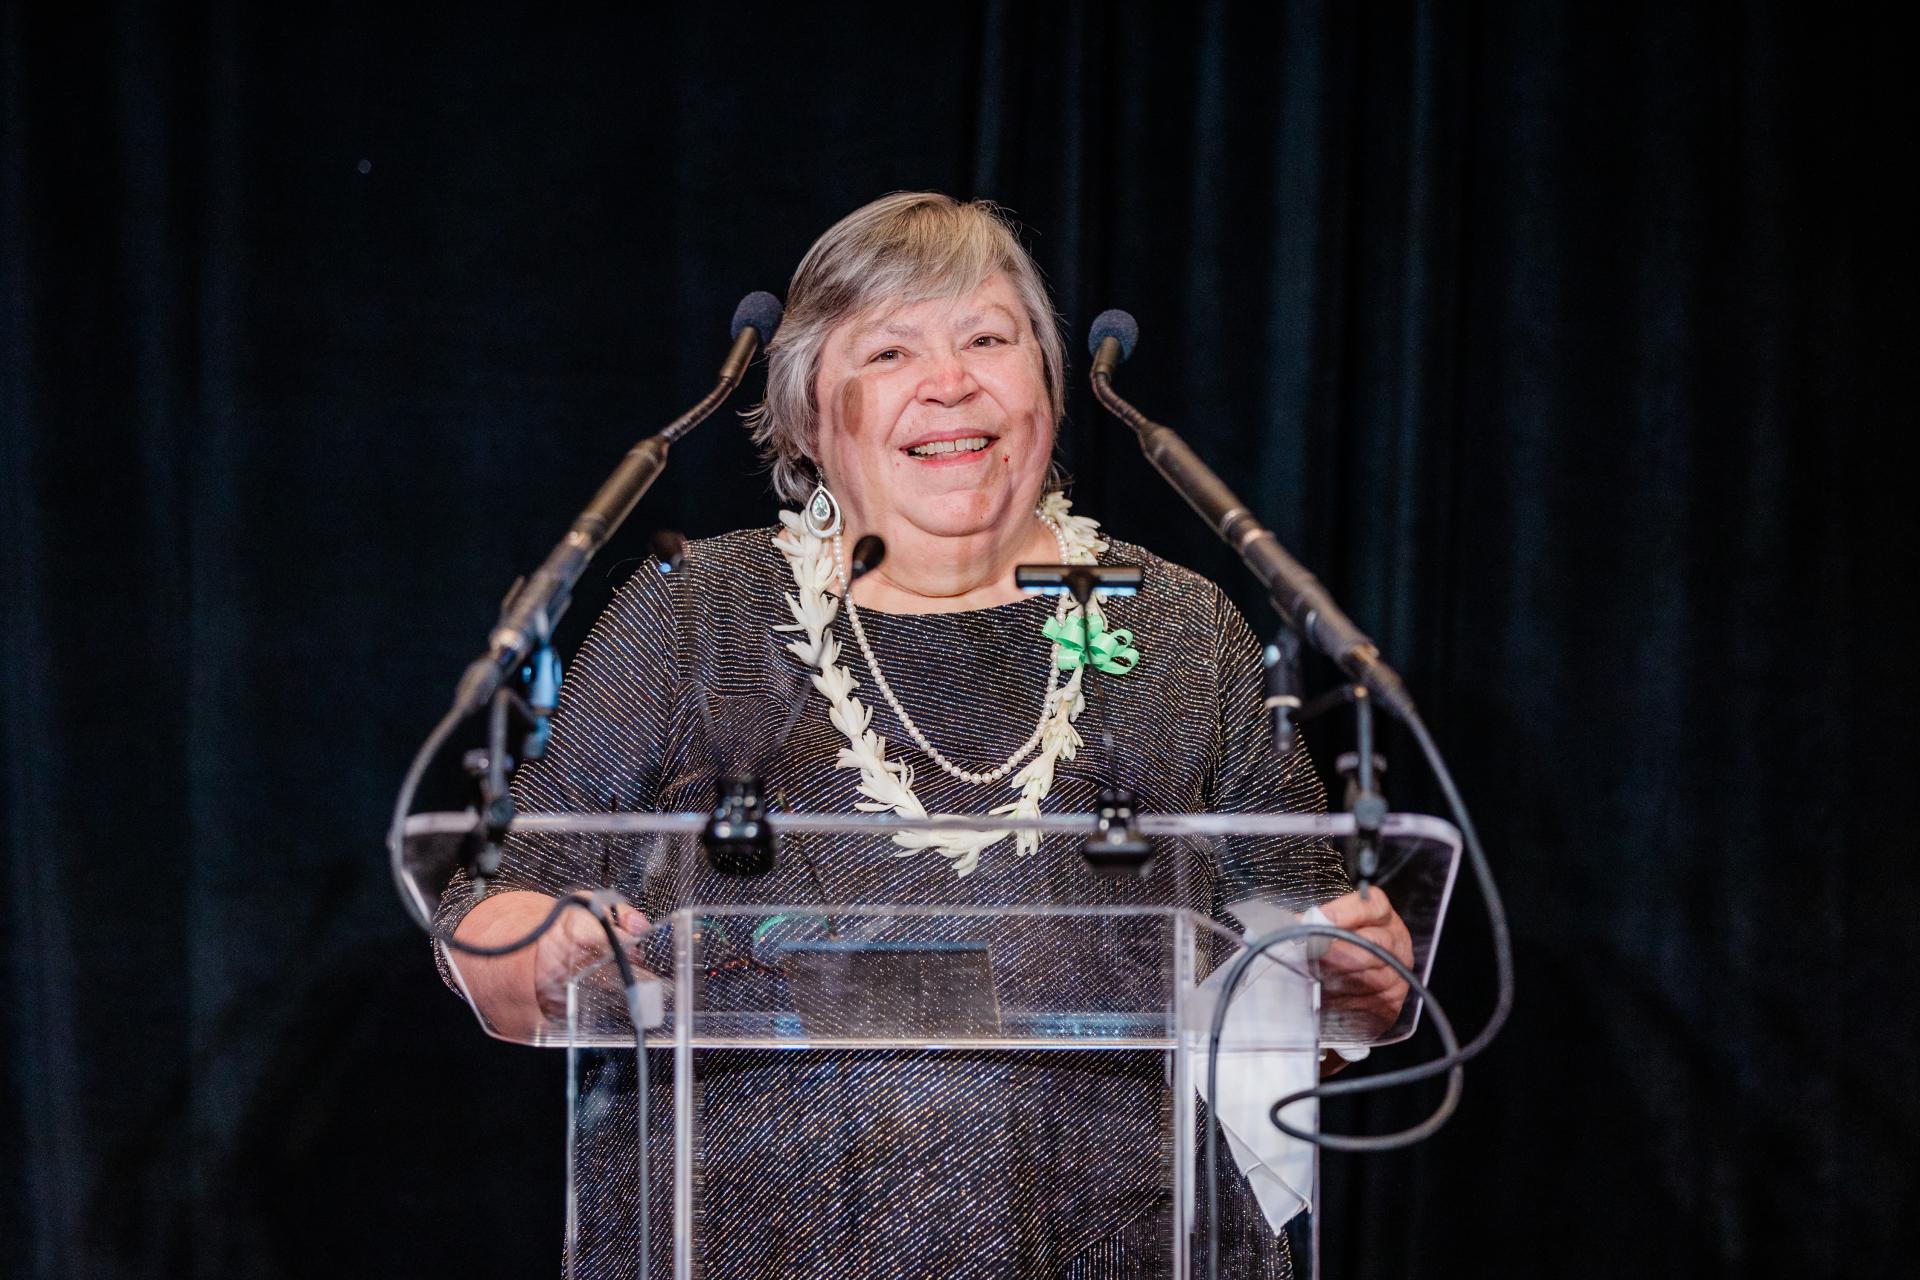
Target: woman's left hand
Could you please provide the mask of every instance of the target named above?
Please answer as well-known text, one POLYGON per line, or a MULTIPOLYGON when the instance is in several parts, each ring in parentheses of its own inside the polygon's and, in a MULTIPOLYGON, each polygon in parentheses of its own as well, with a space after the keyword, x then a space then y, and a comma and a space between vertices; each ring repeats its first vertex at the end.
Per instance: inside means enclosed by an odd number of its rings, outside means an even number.
MULTIPOLYGON (((1346 942, 1333 941, 1319 962, 1323 1013, 1338 1010, 1345 1021, 1356 1022, 1371 1034, 1383 1032, 1394 1024, 1409 991, 1406 982, 1384 962, 1370 952, 1346 942)), ((1364 898, 1355 890, 1319 907, 1329 923, 1354 932, 1382 947, 1411 969, 1414 960, 1409 931, 1380 888, 1371 887, 1364 898)))

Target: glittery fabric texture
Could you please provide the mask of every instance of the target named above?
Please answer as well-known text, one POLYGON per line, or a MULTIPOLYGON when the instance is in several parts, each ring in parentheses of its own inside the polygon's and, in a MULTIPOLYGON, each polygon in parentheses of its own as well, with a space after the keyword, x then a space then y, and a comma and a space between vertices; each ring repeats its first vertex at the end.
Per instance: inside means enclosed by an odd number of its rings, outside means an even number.
MULTIPOLYGON (((701 1274, 713 1277, 1063 1277, 1108 1280, 1168 1274, 1172 1099, 1162 1055, 1145 1053, 731 1053, 706 1055, 700 1076, 701 1274)), ((547 757, 520 770, 513 791, 523 813, 709 809, 717 771, 759 774, 773 803, 793 811, 852 812, 858 772, 834 767, 845 741, 773 625, 786 620, 790 573, 765 528, 692 543, 679 573, 638 570, 598 622, 567 672, 547 757)), ((902 856, 870 839, 810 835, 765 877, 745 880, 716 874, 691 842, 513 836, 491 892, 615 885, 656 921, 691 903, 1175 904, 1224 920, 1223 905, 1257 892, 1302 907, 1346 889, 1338 857, 1324 842, 1271 839, 1166 849, 1144 880, 1094 876, 1070 839, 1049 839, 1029 858, 1003 840, 964 878, 931 849, 902 856)), ((1321 811, 1326 798, 1305 752, 1277 759, 1263 708, 1258 643, 1217 586, 1134 545, 1115 543, 1101 560, 1144 566, 1142 593, 1105 602, 1111 627, 1131 629, 1142 658, 1126 676, 1094 676, 1078 727, 1086 746, 1059 767, 1046 812, 1088 810, 1111 778, 1132 787, 1144 812, 1321 811)), ((861 614, 888 679, 925 734, 963 769, 991 768, 1031 734, 1048 680, 1050 598, 955 614, 861 614)), ((635 1095, 631 1055, 589 1055, 576 1180, 593 1191, 581 1204, 572 1274, 596 1280, 634 1274, 637 1251, 635 1095)), ((834 626, 891 758, 906 760, 929 812, 981 813, 1014 797, 1005 782, 973 786, 942 773, 911 742, 870 683, 842 610, 834 626)), ((1222 1275, 1290 1276, 1284 1240, 1275 1238, 1223 1147, 1222 1275)), ((671 1055, 651 1058, 653 1276, 671 1276, 671 1055)), ((1017 968, 1041 1000, 1051 979, 1044 947, 1030 946, 1017 968)), ((442 900, 443 921, 466 909, 469 886, 458 876, 442 900)))

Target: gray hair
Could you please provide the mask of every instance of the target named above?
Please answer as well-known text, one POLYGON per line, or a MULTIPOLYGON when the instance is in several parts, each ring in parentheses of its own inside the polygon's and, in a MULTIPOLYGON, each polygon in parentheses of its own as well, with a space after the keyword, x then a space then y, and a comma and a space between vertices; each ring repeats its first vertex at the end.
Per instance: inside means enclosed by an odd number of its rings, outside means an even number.
MULTIPOLYGON (((881 198, 849 214, 824 233, 805 254, 790 283, 782 324, 766 348, 768 370, 765 397, 744 416, 771 467, 773 488, 784 501, 803 503, 815 483, 819 410, 815 390, 824 342, 835 328, 880 306, 967 295, 996 273, 1004 272, 1013 284, 1039 345, 1056 434, 1064 413, 1065 352, 1059 322, 1042 277, 1003 211, 988 200, 961 202, 937 192, 900 192, 881 198)), ((1064 486, 1065 477, 1056 460, 1047 478, 1047 489, 1064 486)))

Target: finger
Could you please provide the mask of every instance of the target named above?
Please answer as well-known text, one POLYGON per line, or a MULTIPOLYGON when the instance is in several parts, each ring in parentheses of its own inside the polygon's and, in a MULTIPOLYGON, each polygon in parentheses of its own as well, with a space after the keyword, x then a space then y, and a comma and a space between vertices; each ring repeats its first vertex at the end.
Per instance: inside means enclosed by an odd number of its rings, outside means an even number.
POLYGON ((1390 1010, 1396 1016, 1405 1003, 1408 993, 1406 988, 1402 985, 1383 988, 1357 987, 1342 991, 1323 991, 1322 1008, 1345 1011, 1362 1010, 1390 1010))
POLYGON ((1355 929, 1366 926, 1384 924, 1395 915, 1384 893, 1375 887, 1363 899, 1358 891, 1352 891, 1321 906, 1319 911, 1336 927, 1355 929))
MULTIPOLYGON (((1320 960, 1323 967, 1339 970, 1379 967, 1389 967, 1386 962, 1373 952, 1349 942, 1335 941, 1320 960)), ((1384 927, 1373 927, 1353 931, 1360 937, 1376 945, 1389 954, 1401 958, 1400 949, 1392 932, 1384 927)))
POLYGON ((610 950, 606 924, 601 918, 578 912, 567 930, 566 947, 570 968, 577 969, 588 967, 606 957, 610 950))
POLYGON ((644 913, 630 905, 615 903, 609 907, 609 916, 623 939, 632 940, 643 938, 650 932, 651 926, 650 922, 644 913))
POLYGON ((1329 951, 1319 964, 1322 974, 1340 974, 1366 972, 1376 970, 1394 973, 1392 966, 1370 952, 1351 946, 1341 946, 1329 951))
MULTIPOLYGON (((1326 913, 1330 907, 1341 918, 1334 918, 1336 924, 1369 940, 1411 968, 1414 960, 1411 936, 1403 919, 1393 909, 1383 893, 1376 891, 1368 895, 1375 908, 1371 911, 1357 900, 1357 894, 1350 894, 1321 909, 1326 913)), ((1364 961, 1358 958, 1367 953, 1354 945, 1334 942, 1329 945, 1328 955, 1337 955, 1335 966, 1351 968, 1367 963, 1385 963, 1376 956, 1364 961)))
POLYGON ((1410 931, 1396 913, 1389 927, 1394 939, 1389 948, 1397 958, 1411 969, 1415 963, 1410 931))
MULTIPOLYGON (((637 965, 643 958, 642 947, 651 926, 644 913, 629 905, 616 902, 608 905, 606 917, 607 922, 612 924, 615 938, 626 957, 637 965)), ((596 935, 594 950, 596 958, 605 957, 609 951, 604 927, 597 918, 594 922, 596 935)))
POLYGON ((1388 968, 1382 967, 1374 969, 1327 975, 1320 980, 1324 995, 1335 997, 1376 994, 1406 988, 1405 980, 1388 968))
POLYGON ((1410 933, 1403 919, 1395 912, 1390 911, 1383 921, 1357 928, 1353 930, 1411 968, 1413 961, 1413 952, 1410 933))
POLYGON ((1342 1026, 1369 1037, 1383 1032, 1394 1024, 1398 1017, 1400 1002, 1388 996, 1371 996, 1365 998, 1328 1006, 1325 1012, 1338 1018, 1342 1026))

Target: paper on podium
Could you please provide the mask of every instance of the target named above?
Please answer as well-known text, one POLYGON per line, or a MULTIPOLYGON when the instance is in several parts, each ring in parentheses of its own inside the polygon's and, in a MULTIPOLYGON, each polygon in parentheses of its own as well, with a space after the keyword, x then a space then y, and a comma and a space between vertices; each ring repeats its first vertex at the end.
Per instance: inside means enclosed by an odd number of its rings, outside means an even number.
MULTIPOLYGON (((1298 980, 1272 956, 1298 969, 1325 947, 1318 940, 1305 939, 1280 945, 1254 961, 1234 992, 1222 1031, 1218 1075, 1219 1103, 1211 1107, 1224 1132, 1236 1165, 1245 1175, 1270 1226, 1277 1235, 1291 1218, 1310 1205, 1315 1166, 1315 1149, 1275 1128, 1269 1116, 1273 1103, 1281 1097, 1313 1086, 1318 1080, 1319 1054, 1299 1050, 1247 1049, 1249 1043, 1272 1043, 1277 1039, 1313 1044, 1311 1022, 1318 1010, 1302 1008, 1294 991, 1298 980)), ((1250 899, 1227 908, 1245 927, 1245 935, 1257 939, 1293 923, 1328 923, 1317 907, 1297 916, 1279 904, 1250 899)), ((1292 1104, 1281 1114, 1294 1128, 1311 1131, 1317 1128, 1318 1101, 1307 1099, 1292 1104)), ((1208 1027, 1231 964, 1231 958, 1197 988, 1211 995, 1202 1026, 1208 1027)), ((1197 1069, 1197 1090, 1206 1098, 1207 1060, 1202 1054, 1197 1069)))

